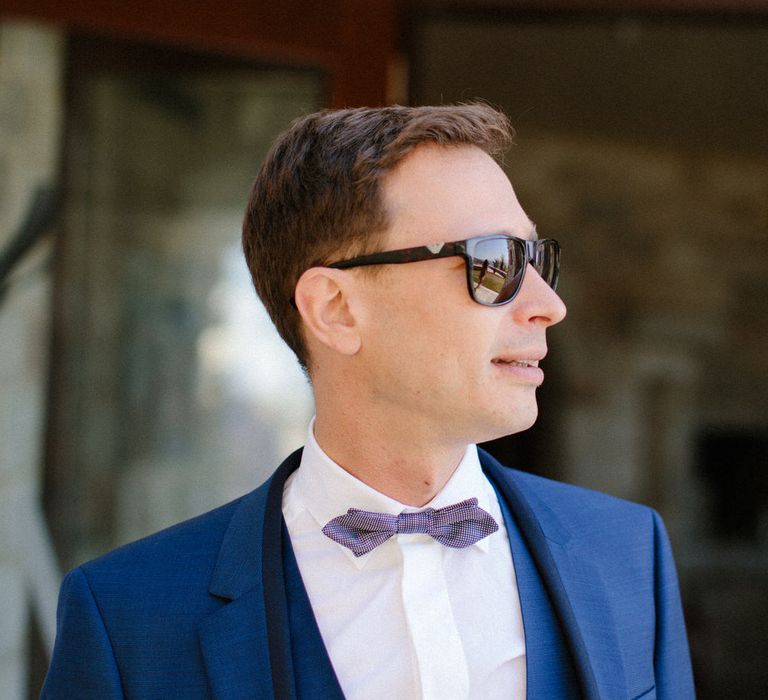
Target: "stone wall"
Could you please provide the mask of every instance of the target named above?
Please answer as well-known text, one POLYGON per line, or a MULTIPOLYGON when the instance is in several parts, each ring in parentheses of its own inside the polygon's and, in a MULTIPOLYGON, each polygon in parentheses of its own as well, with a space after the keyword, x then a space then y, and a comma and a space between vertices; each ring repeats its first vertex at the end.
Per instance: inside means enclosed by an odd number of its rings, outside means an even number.
MULTIPOLYGON (((54 635, 55 605, 59 576, 41 510, 41 478, 47 394, 51 280, 50 270, 51 226, 47 225, 46 236, 19 258, 10 277, 0 287, 0 592, 0 695, 11 700, 19 700, 27 694, 27 660, 29 621, 33 614, 48 646, 54 635)), ((0 256, 7 255, 19 230, 31 215, 29 209, 39 188, 57 186, 62 118, 63 35, 58 30, 32 24, 5 22, 0 23, 0 256)))

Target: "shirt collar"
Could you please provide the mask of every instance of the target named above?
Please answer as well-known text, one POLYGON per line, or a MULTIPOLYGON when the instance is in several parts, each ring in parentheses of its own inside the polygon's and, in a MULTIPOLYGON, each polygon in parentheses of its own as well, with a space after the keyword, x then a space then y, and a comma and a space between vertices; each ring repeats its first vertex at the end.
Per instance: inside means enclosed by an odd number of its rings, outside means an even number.
MULTIPOLYGON (((498 523, 502 517, 494 489, 482 471, 475 444, 468 445, 462 459, 447 483, 430 502, 419 508, 406 505, 374 489, 352 475, 331 459, 318 444, 314 436, 314 417, 310 424, 299 468, 294 475, 292 488, 296 489, 301 502, 320 528, 333 518, 346 513, 350 507, 396 515, 404 511, 417 511, 428 507, 439 508, 473 497, 478 498, 478 505, 492 515, 498 523)), ((472 545, 486 553, 489 548, 489 538, 485 537, 472 545)), ((356 558, 347 548, 343 548, 358 565, 363 565, 366 556, 356 558)))

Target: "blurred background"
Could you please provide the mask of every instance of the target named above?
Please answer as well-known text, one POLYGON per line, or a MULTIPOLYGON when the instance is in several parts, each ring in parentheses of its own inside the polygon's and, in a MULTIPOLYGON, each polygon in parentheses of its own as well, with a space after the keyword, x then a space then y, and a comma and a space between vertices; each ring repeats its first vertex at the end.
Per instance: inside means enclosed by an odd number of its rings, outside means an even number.
POLYGON ((0 5, 0 698, 37 698, 53 640, 57 588, 63 571, 112 547, 224 502, 258 485, 303 438, 313 408, 308 386, 254 295, 239 249, 239 227, 250 183, 271 140, 297 116, 327 106, 446 103, 482 97, 509 113, 518 135, 505 164, 522 203, 543 236, 559 238, 565 251, 561 291, 571 313, 552 333, 539 423, 531 432, 492 443, 490 449, 513 466, 651 504, 667 521, 679 569, 700 698, 768 698, 768 222, 768 0, 681 0, 673 4, 659 0, 310 0, 75 2, 1 0, 0 5))

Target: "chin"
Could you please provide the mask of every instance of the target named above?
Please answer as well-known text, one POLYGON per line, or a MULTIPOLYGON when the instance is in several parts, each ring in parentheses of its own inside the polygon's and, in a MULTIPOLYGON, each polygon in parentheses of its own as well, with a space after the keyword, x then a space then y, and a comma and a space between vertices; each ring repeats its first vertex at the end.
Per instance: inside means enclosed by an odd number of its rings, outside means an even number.
POLYGON ((511 410, 509 414, 504 415, 500 427, 500 434, 495 437, 501 437, 519 433, 529 429, 534 425, 538 417, 538 411, 535 399, 532 406, 523 406, 511 410))
POLYGON ((476 430, 476 436, 469 442, 479 443, 486 442, 522 432, 533 426, 537 418, 537 411, 517 411, 513 414, 500 415, 496 414, 476 430))

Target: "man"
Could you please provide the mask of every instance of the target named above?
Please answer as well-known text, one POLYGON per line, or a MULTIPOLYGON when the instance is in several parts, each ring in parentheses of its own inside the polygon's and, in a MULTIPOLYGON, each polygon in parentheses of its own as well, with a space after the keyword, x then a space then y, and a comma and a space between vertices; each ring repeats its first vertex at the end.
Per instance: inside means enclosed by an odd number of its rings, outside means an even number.
POLYGON ((317 410, 304 450, 289 457, 266 484, 237 501, 71 571, 62 586, 57 644, 43 695, 50 698, 562 698, 692 698, 693 688, 676 574, 660 517, 647 508, 503 467, 474 444, 526 429, 534 422, 548 327, 563 319, 566 309, 555 291, 559 267, 559 244, 538 237, 495 158, 507 147, 511 132, 505 116, 483 104, 443 107, 363 109, 313 114, 296 122, 274 145, 253 186, 243 228, 244 250, 256 287, 280 332, 311 377, 317 410))

